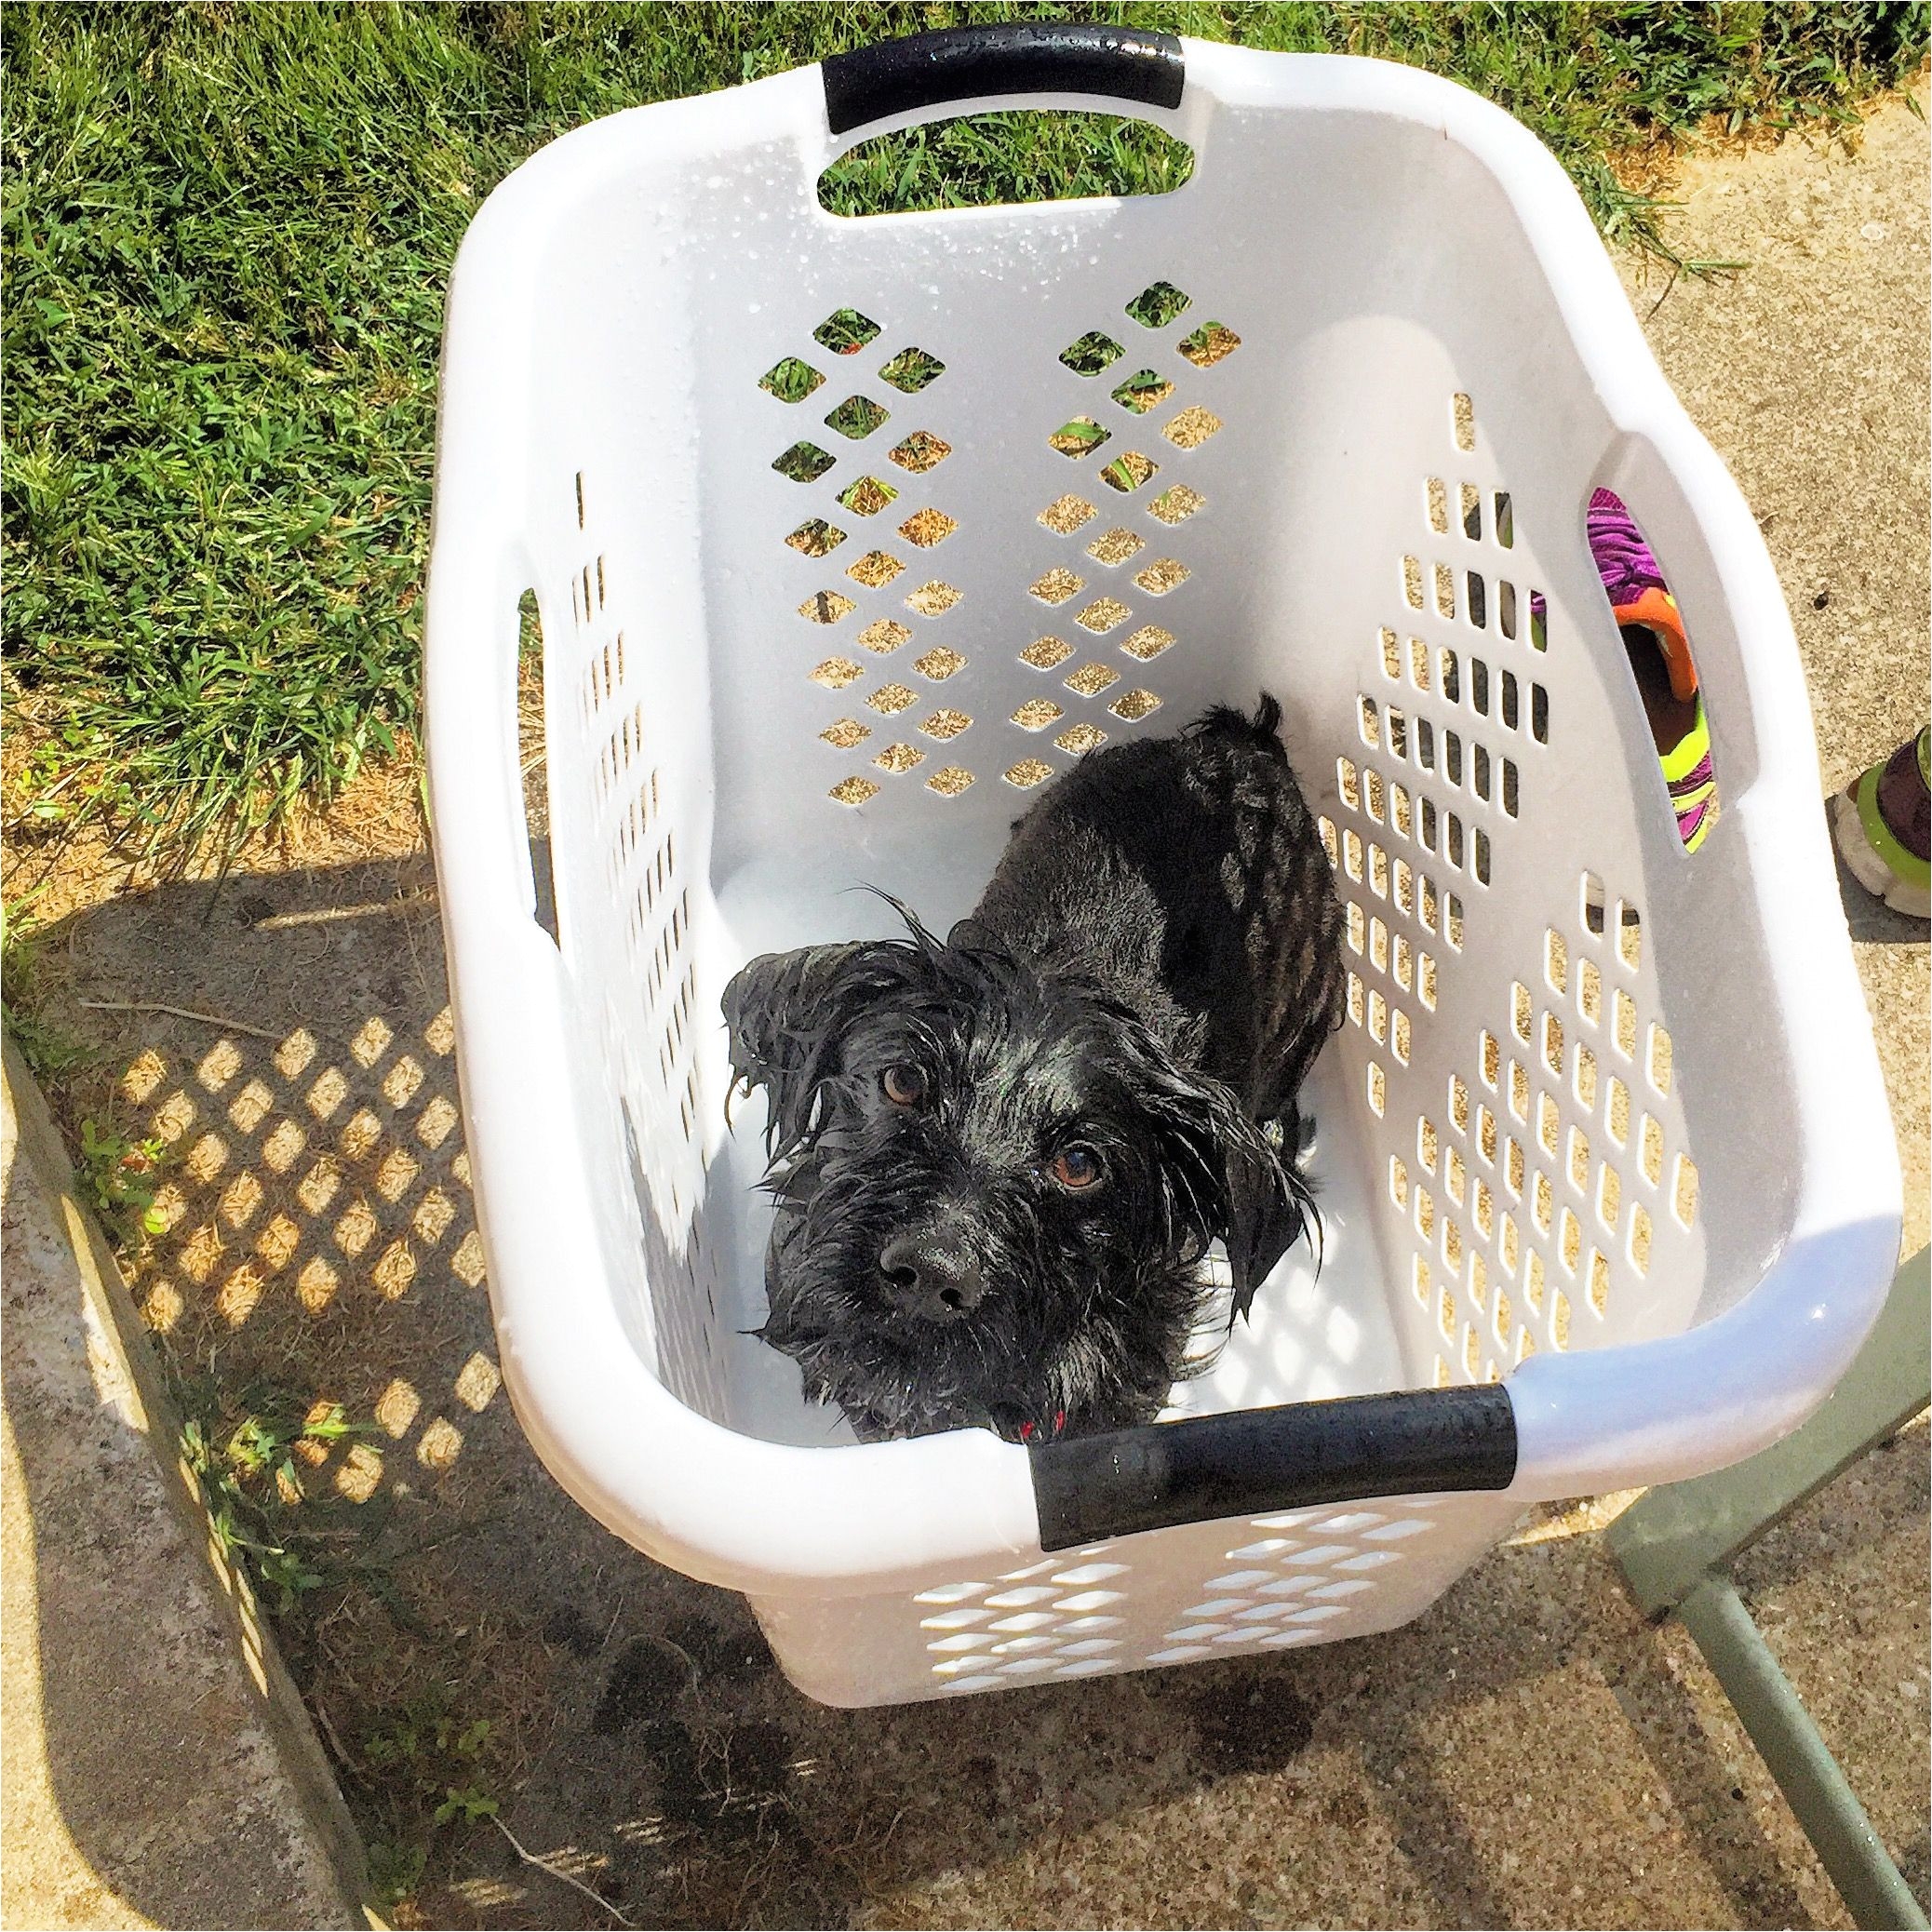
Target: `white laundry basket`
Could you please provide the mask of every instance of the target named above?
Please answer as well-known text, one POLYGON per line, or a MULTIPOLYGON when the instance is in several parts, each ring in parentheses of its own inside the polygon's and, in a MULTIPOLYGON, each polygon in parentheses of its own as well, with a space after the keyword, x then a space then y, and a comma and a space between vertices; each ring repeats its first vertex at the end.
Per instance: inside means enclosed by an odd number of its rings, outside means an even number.
POLYGON ((1873 1319, 1897 1255, 1900 1188, 1884 1092, 1834 883, 1801 666, 1765 548, 1737 490, 1662 381, 1588 217, 1553 157, 1506 114, 1456 86, 1402 67, 1102 30, 1012 26, 920 37, 720 93, 619 114, 554 142, 492 194, 463 242, 449 299, 428 624, 427 702, 436 835, 474 1181, 507 1387, 543 1459, 584 1508, 661 1561, 748 1593, 788 1675, 827 1702, 892 1702, 1358 1636, 1414 1617, 1532 1501, 1676 1479, 1744 1456, 1794 1426, 1828 1391, 1873 1319), (1312 1080, 1326 1259, 1292 1254, 1185 1404, 1190 1419, 1031 1450, 974 1431, 863 1447, 750 1331, 762 1318, 761 1102, 728 1124, 720 990, 754 953, 891 929, 876 884, 942 927, 970 907, 1032 789, 1082 756, 1268 689, 1283 700, 1290 753, 1332 839, 1350 919, 1351 1011, 1312 1080), (1194 176, 1173 195, 842 220, 819 206, 819 172, 859 138, 1012 103, 1136 114, 1193 145, 1194 176), (1686 854, 1584 530, 1596 486, 1631 505, 1684 609, 1707 697, 1723 811, 1701 850, 1686 854), (517 753, 518 597, 531 587, 541 609, 555 936, 537 919, 517 753))

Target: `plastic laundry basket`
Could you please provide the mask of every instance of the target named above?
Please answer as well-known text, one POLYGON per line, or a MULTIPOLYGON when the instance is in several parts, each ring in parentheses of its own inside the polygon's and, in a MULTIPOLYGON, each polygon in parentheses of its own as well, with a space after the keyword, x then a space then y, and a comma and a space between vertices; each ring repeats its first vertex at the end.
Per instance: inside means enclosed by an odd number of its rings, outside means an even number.
POLYGON ((828 1702, 898 1701, 1350 1637, 1413 1618, 1532 1501, 1684 1477, 1755 1452, 1818 1402, 1866 1333, 1896 1260, 1900 1187, 1884 1093, 1834 883, 1801 667, 1764 545, 1737 489, 1661 380, 1586 214, 1553 158, 1511 118, 1455 86, 1401 67, 1087 29, 1008 27, 922 37, 709 96, 619 114, 554 142, 491 195, 464 241, 449 296, 428 627, 429 765, 469 1145, 504 1374, 522 1423, 557 1480, 618 1535, 690 1574, 747 1592, 789 1676, 828 1702), (1272 690, 1349 903, 1350 1013, 1312 1080, 1326 1259, 1288 1258, 1175 1421, 1032 1450, 974 1431, 863 1447, 752 1330, 762 1314, 761 1102, 727 1120, 721 988, 756 952, 891 929, 861 881, 901 894, 939 928, 970 907, 1033 789, 1080 756, 1272 690), (861 137, 1013 102, 1136 114, 1193 145, 1193 178, 1168 195, 841 220, 816 200, 820 170, 861 137), (1683 851, 1637 691, 1585 543, 1585 504, 1601 485, 1632 506, 1684 608, 1708 701, 1723 812, 1697 854, 1683 851), (518 597, 532 587, 540 609, 555 934, 537 919, 517 751, 518 597))

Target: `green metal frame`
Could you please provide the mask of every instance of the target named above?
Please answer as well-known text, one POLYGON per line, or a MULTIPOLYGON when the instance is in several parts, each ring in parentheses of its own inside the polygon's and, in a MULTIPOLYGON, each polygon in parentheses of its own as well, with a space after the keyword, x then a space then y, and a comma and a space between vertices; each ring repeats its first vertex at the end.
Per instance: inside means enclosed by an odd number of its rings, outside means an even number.
POLYGON ((1677 1614, 1707 1659, 1859 1927, 1925 1928, 1928 1923, 1796 1693, 1778 1667, 1724 1570, 1743 1550, 1872 1447, 1890 1437, 1932 1400, 1932 1250, 1922 1250, 1900 1267, 1879 1321, 1852 1366, 1818 1413, 1794 1434, 1746 1462, 1705 1477, 1652 1491, 1610 1526, 1608 1541, 1646 1615, 1677 1614))

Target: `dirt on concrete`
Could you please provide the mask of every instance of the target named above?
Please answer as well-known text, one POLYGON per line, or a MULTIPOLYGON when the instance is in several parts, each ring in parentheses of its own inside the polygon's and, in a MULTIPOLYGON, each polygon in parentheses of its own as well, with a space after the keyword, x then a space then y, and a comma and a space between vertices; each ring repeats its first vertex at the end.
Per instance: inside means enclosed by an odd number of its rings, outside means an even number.
MULTIPOLYGON (((60 1090, 65 1113, 170 1134, 160 1233, 132 1271, 145 1314, 188 1391, 225 1419, 269 1389, 292 1405, 339 1402, 359 1429, 303 1463, 300 1484, 327 1561, 281 1622, 283 1644, 409 1922, 448 1925, 1844 1925, 1845 1914, 1724 1700, 1682 1630, 1638 1618, 1595 1535, 1606 1509, 1548 1513, 1402 1631, 1296 1654, 887 1711, 836 1713, 807 1702, 782 1681, 742 1601, 657 1567, 591 1523, 537 1466, 500 1391, 463 1157, 434 892, 407 777, 371 777, 342 813, 211 882, 145 884, 76 851, 55 860, 42 964, 47 1013, 95 1040, 101 1057, 60 1090), (528 1863, 478 1805, 434 1814, 466 1791, 549 1870, 528 1863)), ((1748 274, 1712 285, 1630 278, 1666 370, 1759 508, 1795 615, 1818 716, 1822 788, 1834 788, 1918 724, 1926 706, 1926 141, 1922 122, 1884 109, 1856 158, 1802 146, 1692 168, 1673 235, 1688 253, 1751 257, 1748 274)), ((1921 1429, 1848 1473, 1755 1550, 1739 1572, 1777 1648, 1921 1897, 1927 1874, 1926 1447, 1921 1429)), ((1925 934, 1846 892, 1912 1178, 1908 1241, 1925 1241, 1925 934)))

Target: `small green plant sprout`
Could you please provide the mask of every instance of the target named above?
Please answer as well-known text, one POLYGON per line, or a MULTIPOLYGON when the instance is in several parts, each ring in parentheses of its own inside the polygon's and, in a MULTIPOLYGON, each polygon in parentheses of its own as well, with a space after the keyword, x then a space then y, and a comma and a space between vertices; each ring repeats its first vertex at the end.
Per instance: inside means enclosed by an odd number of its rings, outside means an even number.
POLYGON ((274 1599, 273 1607, 277 1615, 287 1615, 305 1593, 321 1586, 325 1579, 321 1573, 311 1568, 300 1551, 281 1547, 250 1547, 262 1585, 274 1599))
POLYGON ((376 1840, 368 1845, 368 1867, 373 1901, 387 1912, 413 1893, 422 1881, 427 1861, 428 1846, 426 1843, 396 1843, 376 1840))
POLYGON ((367 1432, 349 1422, 339 1403, 317 1403, 295 1425, 277 1405, 265 1405, 263 1413, 250 1413, 235 1429, 225 1447, 225 1458, 237 1478, 246 1482, 271 1476, 278 1501, 292 1506, 301 1502, 305 1495, 294 1459, 303 1444, 331 1445, 355 1433, 367 1432))
POLYGON ((89 1118, 82 1120, 79 1176, 89 1200, 121 1246, 133 1246, 166 1230, 168 1217, 156 1207, 156 1175, 168 1155, 167 1144, 154 1136, 131 1141, 109 1126, 89 1118))
POLYGON ((451 1787, 434 1813, 434 1820, 438 1826, 460 1820, 465 1823, 475 1823, 495 1816, 499 1808, 498 1800, 471 1787, 461 1790, 451 1787))

